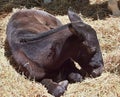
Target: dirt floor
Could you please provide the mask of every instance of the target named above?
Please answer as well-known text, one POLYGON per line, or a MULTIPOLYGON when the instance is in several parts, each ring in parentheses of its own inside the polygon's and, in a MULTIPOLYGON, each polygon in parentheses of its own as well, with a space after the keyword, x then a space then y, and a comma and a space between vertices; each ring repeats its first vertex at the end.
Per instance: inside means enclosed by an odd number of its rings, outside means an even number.
MULTIPOLYGON (((102 51, 104 61, 105 65, 105 69, 103 73, 100 77, 94 78, 86 78, 83 82, 79 83, 69 84, 67 90, 62 97, 120 97, 120 17, 105 17, 104 20, 100 20, 98 17, 98 19, 93 21, 93 19, 89 17, 86 17, 82 16, 83 20, 87 23, 89 24, 96 30, 97 34, 100 44, 102 51)), ((39 83, 34 82, 36 81, 31 81, 24 76, 25 75, 20 75, 20 74, 16 72, 4 55, 4 43, 6 35, 5 32, 7 23, 10 17, 13 12, 9 13, 5 13, 1 15, 0 16, 0 97, 53 97, 47 91, 47 89, 39 83)), ((69 21, 67 15, 61 16, 57 16, 59 15, 55 16, 64 24, 68 23, 69 21)))

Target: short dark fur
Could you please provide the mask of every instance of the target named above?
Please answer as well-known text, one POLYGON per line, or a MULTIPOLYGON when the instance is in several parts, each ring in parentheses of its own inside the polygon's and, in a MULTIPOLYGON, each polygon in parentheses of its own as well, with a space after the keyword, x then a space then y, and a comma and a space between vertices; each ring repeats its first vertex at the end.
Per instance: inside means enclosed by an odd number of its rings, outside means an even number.
POLYGON ((7 30, 6 32, 7 36, 6 40, 5 47, 6 52, 5 53, 11 62, 15 62, 14 65, 20 72, 24 72, 25 75, 35 79, 43 84, 48 88, 48 92, 57 97, 58 97, 63 94, 67 87, 69 81, 70 82, 79 82, 83 80, 83 79, 86 75, 86 73, 90 75, 91 76, 96 77, 101 75, 103 68, 103 61, 98 40, 96 34, 95 30, 90 26, 84 23, 77 14, 70 10, 68 11, 68 15, 71 22, 71 23, 64 25, 57 19, 52 15, 44 11, 38 10, 22 10, 20 11, 15 13, 11 18, 7 26, 7 30), (82 69, 80 70, 76 68, 74 63, 73 60, 76 61, 80 65, 82 69))

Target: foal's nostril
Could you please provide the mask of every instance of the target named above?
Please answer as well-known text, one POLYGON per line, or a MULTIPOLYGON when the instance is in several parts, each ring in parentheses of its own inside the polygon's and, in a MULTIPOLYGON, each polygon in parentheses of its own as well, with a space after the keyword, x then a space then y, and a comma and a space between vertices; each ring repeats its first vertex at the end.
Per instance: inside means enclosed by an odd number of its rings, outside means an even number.
POLYGON ((94 78, 98 76, 99 75, 95 73, 97 72, 93 71, 91 74, 93 78, 94 76, 94 78))
POLYGON ((94 78, 100 76, 102 72, 101 71, 96 69, 97 70, 93 70, 91 74, 93 78, 94 76, 94 78))

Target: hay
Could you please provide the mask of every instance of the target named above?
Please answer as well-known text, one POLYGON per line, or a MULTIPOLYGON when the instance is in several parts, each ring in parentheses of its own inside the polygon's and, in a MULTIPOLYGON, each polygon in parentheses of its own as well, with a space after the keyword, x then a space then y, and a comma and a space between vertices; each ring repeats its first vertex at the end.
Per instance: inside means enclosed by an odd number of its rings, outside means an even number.
POLYGON ((102 76, 99 77, 94 79, 86 79, 84 82, 80 83, 72 84, 68 86, 68 90, 65 93, 63 97, 120 97, 120 91, 119 93, 120 87, 120 80, 119 76, 118 76, 114 74, 107 73, 103 73, 102 76))

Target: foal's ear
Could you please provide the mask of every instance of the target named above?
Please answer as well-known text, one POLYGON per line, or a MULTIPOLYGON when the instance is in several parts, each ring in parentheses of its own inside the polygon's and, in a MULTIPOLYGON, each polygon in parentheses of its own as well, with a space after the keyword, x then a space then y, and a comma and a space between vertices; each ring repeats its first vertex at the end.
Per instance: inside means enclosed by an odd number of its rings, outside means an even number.
POLYGON ((83 22, 81 18, 80 18, 78 14, 71 10, 73 9, 69 8, 68 11, 68 16, 71 22, 75 22, 78 21, 83 22))
POLYGON ((79 16, 78 14, 71 10, 71 8, 69 8, 68 11, 68 16, 71 22, 71 25, 69 25, 69 29, 73 34, 78 36, 78 37, 82 35, 83 37, 83 34, 85 31, 84 32, 86 25, 79 16))

